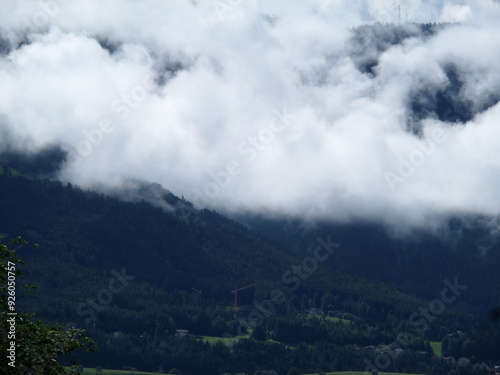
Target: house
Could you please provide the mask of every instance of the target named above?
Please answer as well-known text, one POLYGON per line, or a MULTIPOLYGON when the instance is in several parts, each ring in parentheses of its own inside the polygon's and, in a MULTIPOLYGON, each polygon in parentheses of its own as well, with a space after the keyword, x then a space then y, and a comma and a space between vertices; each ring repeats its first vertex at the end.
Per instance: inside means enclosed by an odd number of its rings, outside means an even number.
POLYGON ((461 357, 463 358, 459 358, 457 361, 459 365, 469 365, 470 363, 470 359, 465 357, 461 357))
POLYGON ((176 333, 175 336, 179 337, 183 337, 188 335, 189 331, 184 329, 176 329, 176 333))

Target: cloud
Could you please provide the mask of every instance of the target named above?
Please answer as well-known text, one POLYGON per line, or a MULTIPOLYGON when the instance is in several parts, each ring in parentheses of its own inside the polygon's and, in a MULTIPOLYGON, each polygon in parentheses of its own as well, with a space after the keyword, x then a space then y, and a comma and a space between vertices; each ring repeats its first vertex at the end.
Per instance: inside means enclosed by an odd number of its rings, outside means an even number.
POLYGON ((453 5, 453 4, 444 7, 441 18, 445 22, 465 22, 472 14, 471 8, 466 5, 453 5))
POLYGON ((122 188, 127 180, 159 181, 164 187, 198 205, 229 213, 245 211, 341 221, 366 219, 382 221, 390 225, 424 226, 455 213, 477 213, 496 216, 500 210, 497 188, 500 177, 499 119, 500 81, 498 26, 499 4, 492 1, 356 1, 330 0, 303 2, 222 0, 213 2, 193 1, 94 2, 53 0, 44 2, 3 1, 0 6, 2 44, 0 62, 0 125, 19 150, 38 151, 57 144, 70 155, 59 178, 87 187, 104 186, 122 188), (418 27, 405 20, 421 22, 462 22, 454 25, 418 27), (401 27, 380 25, 361 27, 377 21, 399 23, 401 27))

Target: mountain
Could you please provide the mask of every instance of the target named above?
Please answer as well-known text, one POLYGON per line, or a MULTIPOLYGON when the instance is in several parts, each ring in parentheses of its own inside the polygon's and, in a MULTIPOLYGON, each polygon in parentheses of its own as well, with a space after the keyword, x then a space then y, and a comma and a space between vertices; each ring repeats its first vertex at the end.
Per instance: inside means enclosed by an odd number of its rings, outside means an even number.
POLYGON ((97 355, 82 355, 84 365, 120 368, 124 366, 150 370, 166 370, 175 367, 187 374, 274 370, 284 374, 292 365, 304 372, 343 370, 364 370, 377 359, 378 352, 359 348, 372 346, 394 351, 398 347, 404 351, 383 370, 422 372, 439 367, 444 374, 454 368, 431 355, 429 341, 444 341, 446 353, 457 355, 474 354, 475 361, 497 359, 496 337, 482 334, 490 331, 483 313, 484 307, 474 308, 474 301, 495 293, 494 287, 475 297, 467 296, 468 290, 477 293, 470 277, 465 290, 460 289, 463 274, 483 263, 484 280, 497 282, 490 270, 496 247, 492 247, 483 262, 474 251, 467 259, 467 266, 457 271, 454 267, 463 250, 443 250, 444 246, 429 247, 424 256, 422 249, 431 242, 421 242, 409 249, 398 248, 403 242, 394 241, 380 228, 358 224, 345 226, 324 225, 303 235, 296 231, 285 232, 261 218, 246 226, 212 211, 194 209, 191 204, 156 185, 143 183, 139 189, 124 195, 127 201, 47 179, 26 177, 4 166, 0 181, 0 229, 11 236, 20 236, 41 246, 39 250, 20 249, 19 253, 26 261, 27 282, 38 284, 38 291, 20 296, 20 307, 48 321, 86 328, 102 349, 97 355), (459 285, 456 301, 422 324, 421 312, 430 307, 428 300, 439 298, 446 285, 459 285), (239 309, 235 311, 233 288, 252 285, 237 294, 239 309), (403 346, 396 339, 405 331, 414 337, 403 346), (436 260, 447 257, 454 251, 458 252, 450 263, 433 264, 436 260), (209 342, 205 336, 226 337, 226 344, 209 342), (141 198, 154 202, 160 195, 164 203, 156 207, 141 198), (188 329, 190 336, 177 337, 178 329, 188 329), (466 332, 464 337, 451 335, 458 331, 466 332), (424 358, 417 359, 420 352, 428 352, 424 358), (295 240, 301 251, 292 249, 295 240))
POLYGON ((338 223, 320 222, 310 223, 295 219, 266 218, 262 216, 238 215, 237 220, 246 224, 248 228, 300 254, 305 253, 315 237, 329 235, 342 244, 342 250, 335 255, 335 268, 340 271, 398 285, 402 290, 429 300, 434 299, 445 279, 456 278, 468 286, 467 292, 462 295, 459 303, 463 309, 486 316, 500 299, 500 238, 494 230, 497 225, 495 219, 476 215, 453 216, 438 231, 416 229, 404 234, 394 232, 380 224, 372 222, 338 223))

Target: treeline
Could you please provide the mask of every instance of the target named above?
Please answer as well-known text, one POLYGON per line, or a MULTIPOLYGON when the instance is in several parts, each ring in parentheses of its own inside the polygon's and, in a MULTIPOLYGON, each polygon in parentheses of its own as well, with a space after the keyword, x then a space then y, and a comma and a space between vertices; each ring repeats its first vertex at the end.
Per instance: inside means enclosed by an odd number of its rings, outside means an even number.
POLYGON ((500 352, 500 329, 490 326, 489 329, 474 329, 468 332, 463 332, 459 331, 445 336, 443 340, 443 351, 445 355, 457 358, 463 357, 472 358, 473 361, 487 361, 493 358, 499 358, 500 352))

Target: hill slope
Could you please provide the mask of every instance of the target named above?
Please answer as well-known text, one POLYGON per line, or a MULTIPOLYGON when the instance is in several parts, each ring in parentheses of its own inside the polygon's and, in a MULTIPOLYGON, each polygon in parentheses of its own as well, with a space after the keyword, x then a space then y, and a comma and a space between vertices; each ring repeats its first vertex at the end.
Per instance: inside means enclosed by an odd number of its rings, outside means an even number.
MULTIPOLYGON (((202 371, 211 374, 271 368, 286 372, 290 363, 298 362, 302 371, 316 371, 315 356, 336 352, 323 360, 321 368, 325 370, 364 370, 364 359, 374 359, 374 352, 356 350, 356 345, 378 345, 395 341, 398 333, 409 330, 420 336, 407 348, 409 357, 423 350, 431 351, 427 339, 441 340, 444 334, 472 328, 475 324, 472 316, 454 311, 451 306, 435 321, 430 322, 424 333, 408 325, 408 316, 429 304, 423 300, 401 292, 393 285, 340 272, 336 259, 345 257, 341 243, 328 258, 324 251, 314 264, 314 252, 306 256, 292 252, 287 247, 257 235, 245 227, 214 212, 193 210, 190 204, 165 191, 164 199, 172 209, 170 213, 144 202, 127 202, 60 183, 5 174, 0 176, 0 227, 3 232, 41 244, 41 250, 20 249, 21 256, 27 260, 28 281, 39 284, 39 291, 21 297, 20 305, 47 320, 87 328, 101 347, 101 354, 84 358, 84 364, 91 366, 101 365, 118 368, 124 365, 149 370, 181 367, 186 374, 202 371), (223 345, 206 343, 193 337, 175 337, 176 329, 187 329, 193 335, 219 336, 244 334, 247 328, 254 328, 253 340, 242 339, 230 348, 223 345), (319 309, 332 318, 307 318, 297 314, 311 308, 319 309), (246 307, 236 312, 230 307, 234 304, 232 289, 250 284, 254 286, 238 292, 238 304, 246 307), (298 344, 302 351, 292 350, 298 344)), ((434 359, 429 357, 424 367, 417 367, 418 361, 407 358, 415 372, 432 365, 434 359)), ((330 235, 324 233, 309 246, 333 242, 330 235)), ((396 360, 389 369, 400 371, 402 365, 396 360)))

